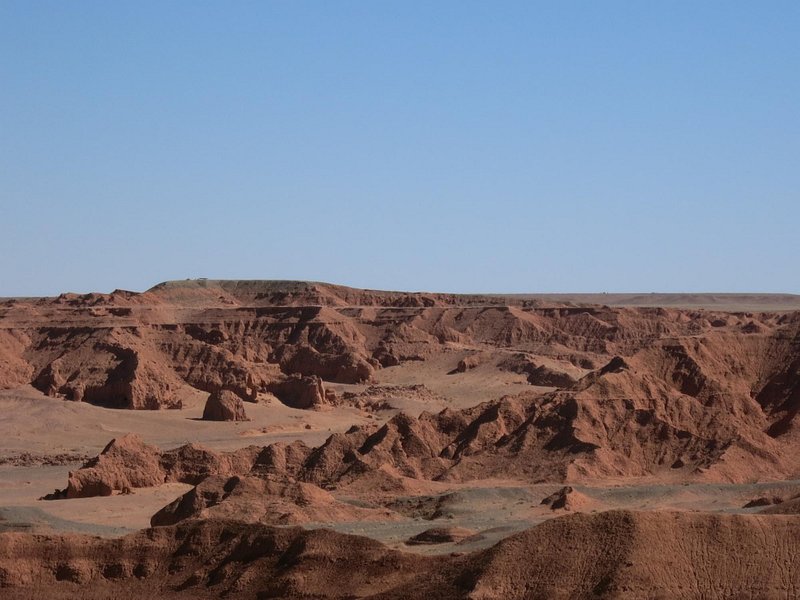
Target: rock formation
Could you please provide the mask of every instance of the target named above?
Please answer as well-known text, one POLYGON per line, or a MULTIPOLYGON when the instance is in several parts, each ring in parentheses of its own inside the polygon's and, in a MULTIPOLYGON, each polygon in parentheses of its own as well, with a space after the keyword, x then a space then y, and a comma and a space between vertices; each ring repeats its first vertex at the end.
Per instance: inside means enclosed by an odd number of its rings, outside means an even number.
POLYGON ((329 404, 323 382, 359 383, 368 381, 378 368, 441 355, 455 349, 469 352, 454 378, 500 349, 510 356, 498 368, 525 374, 532 385, 566 390, 592 388, 593 397, 620 397, 650 405, 667 401, 667 396, 683 395, 715 410, 735 414, 776 438, 790 432, 800 405, 800 313, 718 313, 685 309, 578 306, 537 299, 378 292, 299 282, 225 282, 191 281, 166 283, 141 294, 120 291, 109 294, 63 295, 54 299, 14 300, 4 302, 0 315, 0 387, 12 387, 30 383, 47 394, 117 408, 176 408, 189 387, 211 392, 226 388, 251 401, 268 392, 295 406, 318 407, 329 404), (627 379, 596 371, 617 356, 629 367, 627 379), (590 380, 580 379, 593 370, 590 380))
POLYGON ((251 446, 233 452, 218 454, 195 444, 188 444, 172 450, 161 452, 155 447, 144 443, 137 434, 128 434, 110 442, 100 454, 83 465, 80 469, 70 472, 66 488, 53 494, 49 499, 108 496, 126 489, 156 486, 166 482, 199 483, 210 475, 230 475, 248 472, 254 465, 261 449, 251 446))
POLYGON ((157 597, 168 598, 350 598, 354 597, 459 599, 464 598, 564 598, 729 597, 774 598, 793 597, 800 584, 800 557, 794 545, 800 533, 800 516, 784 516, 612 511, 590 515, 574 514, 546 522, 508 538, 490 548, 461 556, 422 556, 389 549, 376 541, 322 529, 279 528, 224 520, 187 521, 174 526, 158 527, 113 540, 77 535, 0 534, 0 589, 7 600, 36 597, 60 598, 157 597))
POLYGON ((540 504, 547 505, 552 510, 580 511, 585 509, 592 504, 591 500, 583 494, 577 491, 571 486, 565 486, 543 499, 540 504))
MULTIPOLYGON (((163 451, 132 434, 112 440, 100 454, 69 474, 66 487, 49 498, 80 498, 135 493, 119 503, 161 497, 136 490, 174 481, 195 486, 152 516, 154 528, 120 540, 0 533, 0 584, 3 597, 245 597, 517 598, 528 597, 792 597, 800 583, 793 543, 800 532, 800 497, 788 486, 751 486, 747 515, 615 511, 596 514, 598 494, 578 492, 602 480, 751 483, 757 479, 795 478, 800 469, 800 312, 725 312, 709 310, 577 305, 566 300, 379 292, 300 282, 172 282, 141 293, 86 294, 0 302, 0 388, 30 385, 51 396, 110 408, 143 409, 177 408, 200 390, 210 394, 204 415, 208 419, 245 419, 244 403, 276 399, 292 409, 333 410, 342 406, 361 423, 346 430, 339 424, 321 444, 317 423, 335 423, 336 413, 303 417, 316 447, 296 440, 220 453, 194 443, 163 451), (408 539, 406 550, 450 552, 444 544, 494 539, 498 528, 461 529, 461 501, 485 494, 514 499, 508 514, 558 517, 472 554, 419 558, 355 536, 271 526, 398 520, 409 527, 394 543, 423 528, 410 519, 441 519, 438 525, 408 539), (561 486, 538 505, 542 483, 561 486), (485 486, 488 479, 503 480, 503 491, 485 486)), ((60 409, 109 414, 101 410, 59 405, 60 409)), ((11 461, 36 462, 35 455, 17 454, 11 461)), ((198 423, 216 431, 237 429, 198 423)))
POLYGON ((313 522, 350 521, 390 521, 399 517, 388 509, 369 509, 337 501, 330 493, 314 485, 286 478, 266 478, 247 476, 228 477, 213 475, 208 477, 187 493, 155 514, 150 521, 153 526, 171 525, 190 518, 215 519, 233 519, 246 522, 282 525, 313 522))
POLYGON ((235 392, 223 389, 210 394, 205 405, 202 420, 221 421, 248 421, 242 399, 235 392))

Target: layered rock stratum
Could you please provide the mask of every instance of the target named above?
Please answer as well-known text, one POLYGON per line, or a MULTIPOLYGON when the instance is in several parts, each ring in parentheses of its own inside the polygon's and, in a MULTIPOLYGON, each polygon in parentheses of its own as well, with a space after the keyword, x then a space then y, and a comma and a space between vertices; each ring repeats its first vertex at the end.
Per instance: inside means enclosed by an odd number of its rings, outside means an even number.
POLYGON ((181 392, 193 388, 218 394, 224 389, 252 402, 267 394, 294 408, 321 409, 343 401, 325 385, 369 382, 377 369, 452 352, 465 352, 464 367, 493 361, 497 369, 524 374, 536 391, 486 402, 471 409, 400 418, 372 436, 354 435, 340 441, 365 464, 385 463, 392 471, 403 476, 461 480, 483 476, 485 469, 537 479, 575 480, 594 476, 641 475, 674 468, 724 480, 741 480, 756 471, 777 476, 792 474, 798 465, 786 447, 796 445, 796 418, 800 405, 800 312, 727 313, 684 309, 566 305, 536 298, 378 292, 303 282, 212 282, 203 280, 161 284, 144 293, 63 295, 58 298, 4 301, 0 317, 0 333, 5 360, 0 365, 0 386, 30 384, 51 396, 121 408, 168 408, 181 405, 181 392), (399 443, 384 452, 386 437, 399 443))

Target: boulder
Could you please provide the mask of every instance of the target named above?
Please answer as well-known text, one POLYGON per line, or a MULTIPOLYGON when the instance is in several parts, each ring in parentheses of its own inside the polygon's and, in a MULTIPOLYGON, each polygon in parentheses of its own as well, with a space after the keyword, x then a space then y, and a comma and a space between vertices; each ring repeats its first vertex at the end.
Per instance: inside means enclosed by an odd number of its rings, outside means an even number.
POLYGON ((565 486, 542 500, 540 504, 549 506, 551 510, 579 511, 586 508, 591 504, 591 500, 586 496, 576 490, 571 486, 565 486))
POLYGON ((473 354, 465 357, 459 361, 455 369, 455 372, 460 373, 464 373, 468 371, 475 368, 481 364, 483 357, 477 354, 473 354))
POLYGON ((248 421, 243 402, 240 396, 231 390, 223 389, 211 393, 206 403, 203 414, 203 420, 220 421, 248 421))

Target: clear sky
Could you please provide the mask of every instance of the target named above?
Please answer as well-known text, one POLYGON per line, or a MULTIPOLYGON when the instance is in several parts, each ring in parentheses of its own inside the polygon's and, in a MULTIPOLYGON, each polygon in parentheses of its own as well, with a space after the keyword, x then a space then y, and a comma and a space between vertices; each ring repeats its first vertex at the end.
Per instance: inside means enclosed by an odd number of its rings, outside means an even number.
POLYGON ((162 280, 193 277, 313 279, 364 287, 414 290, 523 292, 630 291, 800 291, 800 2, 670 1, 417 1, 145 2, 0 0, 0 295, 34 295, 73 291, 143 290, 162 280))

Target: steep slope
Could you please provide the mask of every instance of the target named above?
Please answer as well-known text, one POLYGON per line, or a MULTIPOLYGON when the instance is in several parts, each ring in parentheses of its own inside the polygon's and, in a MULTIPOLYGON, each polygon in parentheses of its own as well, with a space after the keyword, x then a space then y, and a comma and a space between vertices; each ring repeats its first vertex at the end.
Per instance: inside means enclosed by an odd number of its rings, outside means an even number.
POLYGON ((6 599, 46 596, 50 598, 82 597, 87 598, 156 596, 170 598, 236 597, 241 598, 427 598, 444 600, 460 598, 561 599, 670 597, 675 598, 705 598, 728 597, 771 598, 794 597, 800 584, 800 556, 794 550, 800 531, 800 518, 795 516, 723 515, 660 512, 646 513, 615 511, 590 515, 576 514, 551 520, 503 540, 491 548, 462 556, 426 557, 390 550, 374 540, 322 530, 271 527, 227 521, 191 521, 175 526, 150 529, 123 538, 107 540, 82 536, 40 536, 22 533, 0 533, 0 586, 6 599))

